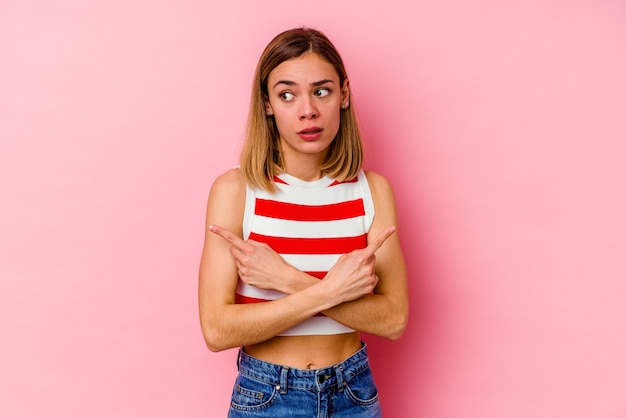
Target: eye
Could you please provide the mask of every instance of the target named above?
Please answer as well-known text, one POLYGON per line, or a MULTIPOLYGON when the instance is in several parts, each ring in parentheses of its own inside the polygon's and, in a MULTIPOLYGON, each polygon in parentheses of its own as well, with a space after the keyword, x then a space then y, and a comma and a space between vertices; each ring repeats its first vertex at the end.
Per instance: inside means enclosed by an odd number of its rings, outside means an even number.
POLYGON ((279 97, 284 101, 290 101, 294 99, 295 97, 295 95, 293 93, 289 92, 283 92, 279 94, 279 97))
POLYGON ((327 88, 321 88, 316 90, 315 89, 314 95, 318 97, 325 97, 329 95, 330 94, 330 90, 327 88))

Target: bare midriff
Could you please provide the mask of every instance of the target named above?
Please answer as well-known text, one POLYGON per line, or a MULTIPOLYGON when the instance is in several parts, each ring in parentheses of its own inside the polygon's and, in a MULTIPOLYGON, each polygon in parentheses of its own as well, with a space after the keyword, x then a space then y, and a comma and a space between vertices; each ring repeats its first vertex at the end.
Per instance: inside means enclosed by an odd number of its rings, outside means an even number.
POLYGON ((258 344, 246 346, 245 351, 250 355, 264 361, 293 368, 304 369, 316 369, 328 367, 343 361, 361 349, 360 335, 356 332, 343 334, 330 335, 296 336, 279 336, 258 344))

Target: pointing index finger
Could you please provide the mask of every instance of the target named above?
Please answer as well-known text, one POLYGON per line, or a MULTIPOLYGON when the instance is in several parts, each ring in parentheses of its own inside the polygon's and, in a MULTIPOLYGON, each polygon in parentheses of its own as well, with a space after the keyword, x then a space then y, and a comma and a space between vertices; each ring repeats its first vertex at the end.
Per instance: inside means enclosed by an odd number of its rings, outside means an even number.
POLYGON ((369 256, 373 255, 383 244, 396 230, 395 226, 390 226, 381 232, 375 239, 371 241, 365 249, 369 256))
POLYGON ((216 225, 209 225, 209 230, 217 235, 221 237, 230 243, 236 248, 242 250, 245 243, 243 240, 233 233, 228 230, 223 228, 216 225))

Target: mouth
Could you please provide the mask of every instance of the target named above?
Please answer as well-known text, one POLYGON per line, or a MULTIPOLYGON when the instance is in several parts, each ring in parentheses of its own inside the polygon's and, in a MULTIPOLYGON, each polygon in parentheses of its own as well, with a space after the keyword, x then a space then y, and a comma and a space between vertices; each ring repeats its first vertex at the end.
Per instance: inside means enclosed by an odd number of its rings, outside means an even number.
POLYGON ((310 127, 303 129, 297 133, 300 137, 302 139, 306 141, 312 141, 316 140, 321 137, 321 136, 323 129, 318 127, 310 127))
POLYGON ((310 127, 303 129, 297 133, 300 135, 312 135, 321 133, 323 130, 322 128, 316 127, 310 127))

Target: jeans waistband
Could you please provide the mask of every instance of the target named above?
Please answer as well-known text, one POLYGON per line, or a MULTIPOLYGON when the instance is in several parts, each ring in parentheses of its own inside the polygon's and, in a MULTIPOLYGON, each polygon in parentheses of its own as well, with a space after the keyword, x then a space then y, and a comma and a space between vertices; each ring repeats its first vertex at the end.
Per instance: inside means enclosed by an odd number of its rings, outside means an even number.
POLYGON ((325 368, 309 370, 305 369, 292 368, 264 361, 251 356, 240 348, 238 358, 238 367, 241 374, 260 381, 276 386, 283 392, 289 389, 321 390, 333 386, 341 388, 354 376, 369 368, 369 362, 367 352, 367 347, 364 342, 362 348, 354 354, 342 362, 325 368))

